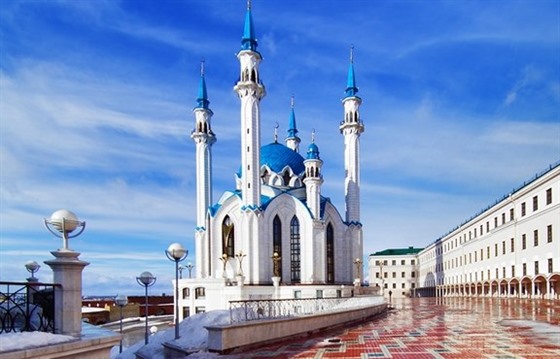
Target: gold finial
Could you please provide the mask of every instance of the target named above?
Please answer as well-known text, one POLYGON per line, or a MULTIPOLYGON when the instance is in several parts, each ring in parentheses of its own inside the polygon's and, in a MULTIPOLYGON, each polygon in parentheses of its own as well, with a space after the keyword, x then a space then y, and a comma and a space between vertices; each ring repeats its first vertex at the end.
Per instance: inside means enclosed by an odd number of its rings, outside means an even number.
POLYGON ((251 8, 251 0, 247 0, 247 9, 250 10, 251 8))
POLYGON ((353 63, 353 56, 354 48, 354 44, 351 44, 350 49, 350 62, 353 63))
POLYGON ((279 126, 278 122, 275 122, 274 131, 274 142, 277 143, 278 137, 278 130, 279 126))
POLYGON ((203 57, 201 60, 200 70, 201 72, 201 76, 204 76, 204 68, 205 60, 203 57))
POLYGON ((292 110, 294 107, 295 102, 295 98, 294 94, 292 94, 290 103, 291 105, 292 110))
POLYGON ((316 142, 315 141, 315 130, 313 127, 312 132, 312 143, 316 142))

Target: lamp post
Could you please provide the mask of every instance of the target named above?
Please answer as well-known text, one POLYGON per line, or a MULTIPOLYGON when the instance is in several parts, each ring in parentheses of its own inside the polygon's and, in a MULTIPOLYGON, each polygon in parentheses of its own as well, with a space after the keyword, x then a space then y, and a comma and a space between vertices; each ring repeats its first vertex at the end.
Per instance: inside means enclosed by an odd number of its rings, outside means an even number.
POLYGON ((235 256, 238 261, 239 266, 237 274, 237 276, 243 276, 242 262, 243 260, 246 256, 242 251, 239 251, 235 256))
POLYGON ((354 261, 354 263, 356 267, 357 282, 357 286, 360 286, 361 284, 361 277, 362 265, 362 261, 360 258, 356 258, 354 261))
POLYGON ((153 276, 151 272, 146 271, 141 273, 139 277, 136 277, 138 284, 145 287, 145 344, 148 344, 149 339, 148 332, 148 287, 154 285, 156 281, 156 277, 153 276))
POLYGON ((179 339, 179 307, 178 303, 179 297, 179 293, 178 289, 179 285, 179 262, 184 260, 188 255, 188 251, 179 243, 172 243, 165 252, 168 259, 175 262, 176 281, 175 284, 175 339, 179 339))
POLYGON ((119 348, 119 353, 122 353, 123 345, 123 340, 122 336, 123 332, 123 328, 122 324, 123 318, 123 307, 127 305, 128 301, 128 300, 127 296, 123 295, 117 295, 115 299, 115 303, 120 307, 120 334, 121 336, 119 348))
POLYGON ((227 278, 226 267, 229 257, 228 256, 226 253, 223 253, 219 260, 222 261, 223 265, 223 274, 222 276, 223 278, 227 278))
POLYGON ((191 263, 189 262, 186 266, 187 271, 188 269, 189 274, 189 278, 192 278, 192 270, 195 266, 191 263))
POLYGON ((40 268, 41 266, 35 261, 28 261, 25 265, 26 270, 30 273, 31 273, 31 277, 27 278, 27 281, 30 282, 38 282, 38 280, 34 275, 40 268))
POLYGON ((71 211, 65 209, 61 209, 54 212, 50 217, 44 219, 44 223, 47 230, 57 237, 63 239, 62 248, 50 252, 56 259, 43 262, 52 268, 53 274, 53 282, 61 285, 54 289, 55 311, 54 323, 55 333, 80 337, 82 328, 81 305, 82 307, 82 273, 84 269, 89 263, 78 259, 80 253, 69 248, 68 243, 69 238, 73 238, 79 236, 85 229, 86 222, 78 220, 78 217, 71 211))

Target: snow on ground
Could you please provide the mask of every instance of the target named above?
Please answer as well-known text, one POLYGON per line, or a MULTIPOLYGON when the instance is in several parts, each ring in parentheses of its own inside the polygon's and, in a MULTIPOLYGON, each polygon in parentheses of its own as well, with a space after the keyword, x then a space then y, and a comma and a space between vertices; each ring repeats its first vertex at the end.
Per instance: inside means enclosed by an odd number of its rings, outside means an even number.
MULTIPOLYGON (((165 342, 170 342, 184 349, 196 352, 190 355, 189 358, 198 359, 206 359, 222 357, 214 353, 210 353, 206 352, 208 331, 203 327, 209 326, 230 324, 230 314, 229 310, 218 310, 197 314, 189 317, 180 323, 180 339, 174 340, 175 331, 174 327, 151 336, 150 335, 149 344, 145 346, 143 340, 129 347, 119 355, 118 351, 119 347, 114 347, 111 352, 111 359, 136 359, 134 352, 138 352, 152 359, 163 359, 163 347, 161 344, 165 342)), ((333 309, 342 309, 383 304, 385 300, 381 297, 354 297, 334 307, 333 309)), ((229 358, 236 358, 236 356, 226 356, 229 358)))
POLYGON ((229 310, 218 310, 197 314, 189 317, 181 322, 179 327, 180 331, 180 338, 175 341, 175 329, 174 327, 149 337, 149 345, 145 345, 143 340, 128 348, 119 355, 118 351, 119 347, 114 347, 111 352, 111 358, 118 359, 135 359, 135 352, 139 352, 149 358, 154 359, 163 359, 163 347, 161 344, 165 342, 170 342, 184 349, 189 350, 200 351, 188 357, 200 359, 219 357, 216 354, 204 352, 207 344, 207 331, 204 326, 230 324, 230 314, 229 310))
POLYGON ((0 353, 3 352, 16 350, 27 349, 73 341, 77 340, 75 337, 35 331, 37 332, 25 332, 7 333, 0 335, 0 353))
POLYGON ((338 309, 342 309, 355 308, 365 306, 372 306, 382 304, 385 302, 384 298, 379 296, 365 296, 363 297, 352 297, 347 300, 340 303, 332 308, 334 310, 338 309))

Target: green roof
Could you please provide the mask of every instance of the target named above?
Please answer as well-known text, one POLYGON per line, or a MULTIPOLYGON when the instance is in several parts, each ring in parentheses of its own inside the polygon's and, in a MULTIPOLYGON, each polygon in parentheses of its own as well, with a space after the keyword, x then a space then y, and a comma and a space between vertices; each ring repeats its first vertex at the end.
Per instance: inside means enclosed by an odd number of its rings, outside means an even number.
POLYGON ((410 247, 406 248, 402 248, 388 249, 370 254, 373 256, 378 256, 397 255, 413 255, 418 253, 424 249, 425 248, 419 248, 410 247))

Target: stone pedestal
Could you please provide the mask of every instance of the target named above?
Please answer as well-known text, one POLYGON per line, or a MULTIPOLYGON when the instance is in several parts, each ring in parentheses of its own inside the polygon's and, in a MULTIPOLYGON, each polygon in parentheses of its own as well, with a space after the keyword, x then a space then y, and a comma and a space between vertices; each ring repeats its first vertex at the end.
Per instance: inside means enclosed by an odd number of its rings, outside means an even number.
POLYGON ((56 259, 43 262, 50 266, 53 271, 54 283, 60 285, 60 287, 55 287, 55 333, 59 334, 75 336, 80 336, 82 322, 81 318, 82 296, 82 271, 89 263, 78 259, 80 253, 69 250, 60 250, 50 252, 56 259))
POLYGON ((279 287, 280 282, 281 278, 282 277, 274 276, 273 275, 272 279, 274 287, 279 287))
POLYGON ((361 285, 361 279, 359 278, 355 278, 353 284, 356 287, 360 287, 361 285))

